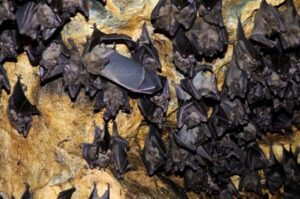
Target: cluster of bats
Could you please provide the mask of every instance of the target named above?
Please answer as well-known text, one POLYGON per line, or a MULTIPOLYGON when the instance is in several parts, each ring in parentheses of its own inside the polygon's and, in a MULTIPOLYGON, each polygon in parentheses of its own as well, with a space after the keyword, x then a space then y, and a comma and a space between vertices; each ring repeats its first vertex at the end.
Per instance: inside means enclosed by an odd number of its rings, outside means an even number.
MULTIPOLYGON (((104 195, 100 196, 98 194, 97 185, 98 184, 94 183, 94 187, 88 199, 110 199, 110 187, 109 183, 108 186, 107 190, 102 194, 104 195)), ((57 199, 70 199, 72 198, 72 194, 77 190, 75 189, 77 188, 73 187, 72 188, 62 191, 58 194, 57 199)), ((25 190, 20 199, 33 199, 34 197, 34 193, 30 191, 30 186, 27 184, 25 184, 26 186, 25 190)), ((9 197, 5 194, 1 192, 0 193, 0 199, 9 199, 9 197)), ((14 195, 13 197, 12 195, 11 199, 15 199, 14 195)))
POLYGON ((179 108, 177 114, 177 129, 166 128, 169 132, 169 143, 165 144, 159 128, 151 126, 145 144, 142 157, 145 163, 149 176, 165 171, 167 174, 174 173, 184 177, 184 191, 204 192, 219 199, 236 197, 241 198, 239 191, 252 192, 259 197, 269 197, 263 194, 262 189, 267 188, 273 194, 284 184, 283 195, 287 198, 295 198, 299 197, 300 168, 297 162, 297 154, 284 150, 284 157, 281 163, 277 161, 271 150, 271 159, 267 159, 256 141, 264 134, 269 132, 287 135, 292 133, 292 125, 299 126, 299 85, 300 59, 299 55, 300 43, 300 19, 292 0, 287 0, 276 8, 262 0, 260 8, 256 12, 253 32, 249 41, 245 36, 240 19, 238 17, 237 40, 234 45, 232 59, 225 73, 225 78, 222 91, 218 92, 216 75, 210 66, 198 63, 199 59, 208 57, 212 58, 225 49, 226 41, 226 32, 221 15, 221 1, 176 1, 160 0, 152 13, 152 21, 155 28, 170 37, 173 42, 173 61, 176 68, 186 76, 176 87, 179 108), (219 48, 212 42, 194 51, 194 46, 201 46, 200 42, 211 41, 208 36, 214 35, 210 30, 214 28, 218 29, 219 35, 213 41, 223 41, 218 44, 219 48), (204 35, 200 31, 191 38, 189 32, 194 32, 192 24, 197 24, 197 20, 205 21, 202 25, 209 24, 204 31, 209 35, 204 35), (234 175, 240 176, 239 188, 235 187, 231 180, 234 175), (265 184, 262 184, 258 171, 264 169, 265 184))
MULTIPOLYGON (((120 110, 130 112, 129 96, 134 96, 138 101, 138 107, 149 127, 141 155, 147 171, 150 176, 156 175, 176 188, 181 198, 187 198, 184 191, 204 192, 219 199, 241 197, 239 191, 252 192, 259 197, 263 197, 262 188, 268 188, 271 193, 275 193, 283 184, 285 198, 296 198, 299 194, 300 172, 296 156, 298 155, 284 149, 284 156, 281 162, 276 159, 271 148, 270 157, 268 160, 255 140, 267 132, 290 134, 292 125, 300 126, 300 89, 298 85, 300 81, 300 19, 292 0, 287 0, 276 8, 262 0, 260 8, 256 12, 253 32, 249 40, 245 36, 240 19, 238 19, 237 36, 233 51, 233 55, 226 72, 222 91, 217 90, 217 78, 211 66, 200 63, 201 59, 212 60, 227 50, 228 37, 221 13, 222 7, 222 0, 160 0, 152 12, 151 19, 155 30, 168 36, 173 42, 173 62, 176 67, 185 77, 176 88, 179 107, 177 113, 177 129, 164 124, 170 98, 169 83, 168 79, 158 73, 162 67, 158 54, 152 43, 145 23, 137 42, 125 35, 115 33, 107 34, 94 27, 92 35, 88 37, 82 53, 72 39, 68 40, 69 45, 65 45, 60 35, 60 29, 78 10, 88 18, 88 1, 82 0, 42 1, 0 0, 0 87, 9 92, 10 86, 5 70, 1 64, 8 60, 13 60, 21 52, 25 50, 32 65, 40 65, 40 78, 43 85, 59 78, 63 79, 65 88, 74 102, 83 87, 88 98, 95 99, 94 112, 105 108, 103 116, 105 123, 103 129, 95 124, 94 143, 82 143, 82 153, 90 168, 104 169, 108 166, 118 179, 122 179, 130 167, 127 156, 128 142, 118 134, 117 125, 114 120, 120 110), (159 173, 183 175, 184 181, 184 190, 159 173), (131 57, 126 57, 116 50, 115 44, 123 44, 128 47, 131 57), (239 188, 235 187, 231 180, 232 175, 240 175, 239 188), (261 183, 258 171, 264 169, 265 184, 261 183), (113 120, 113 132, 111 136, 108 130, 108 123, 113 120), (169 133, 167 144, 162 135, 166 129, 169 133)), ((25 97, 26 86, 21 83, 22 77, 19 75, 9 100, 7 115, 13 127, 26 138, 30 129, 33 115, 43 114, 25 97)), ((103 196, 99 197, 95 186, 90 198, 94 199, 99 198, 109 198, 109 189, 103 196)), ((58 198, 70 198, 75 188, 62 192, 58 198)), ((28 186, 23 198, 33 198, 28 186)))

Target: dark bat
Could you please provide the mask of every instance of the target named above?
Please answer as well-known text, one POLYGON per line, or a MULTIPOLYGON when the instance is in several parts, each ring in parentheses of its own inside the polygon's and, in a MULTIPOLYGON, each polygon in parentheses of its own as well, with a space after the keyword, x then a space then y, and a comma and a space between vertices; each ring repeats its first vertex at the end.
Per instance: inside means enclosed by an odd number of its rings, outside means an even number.
MULTIPOLYGON (((179 9, 178 7, 181 7, 182 4, 177 6, 173 2, 175 1, 167 0, 160 0, 152 12, 151 16, 151 20, 155 28, 171 36, 175 36, 174 35, 180 26, 182 26, 186 29, 190 28, 194 21, 196 17, 196 6, 194 1, 190 1, 190 3, 184 7, 179 9)), ((179 2, 181 1, 176 1, 179 2)))
POLYGON ((148 134, 145 140, 144 149, 143 147, 142 154, 142 158, 149 176, 152 176, 162 168, 165 166, 167 157, 167 151, 164 143, 158 129, 153 125, 150 125, 148 134))
POLYGON ((265 184, 266 186, 273 195, 283 184, 286 181, 285 176, 284 169, 283 167, 276 158, 273 152, 272 146, 270 146, 270 154, 269 165, 265 167, 264 172, 266 178, 266 182, 265 184))
POLYGON ((202 99, 202 97, 209 99, 211 99, 217 101, 219 100, 219 96, 217 87, 217 83, 216 74, 207 66, 208 67, 204 66, 203 67, 193 78, 194 79, 182 79, 180 83, 183 89, 184 89, 191 95, 196 99, 198 100, 202 99), (210 72, 210 75, 206 74, 210 72))
POLYGON ((130 112, 130 105, 129 103, 127 91, 125 90, 121 87, 115 84, 108 81, 106 81, 103 86, 103 90, 99 92, 96 98, 96 102, 95 104, 94 111, 97 112, 103 108, 104 108, 105 106, 106 110, 104 113, 104 119, 107 121, 111 119, 115 118, 119 111, 121 109, 126 112, 130 112))
POLYGON ((298 164, 297 157, 298 159, 298 153, 297 153, 294 155, 291 148, 291 144, 290 147, 289 151, 287 151, 282 145, 283 151, 283 155, 282 162, 285 174, 286 180, 289 182, 297 184, 300 182, 300 168, 298 164))
POLYGON ((263 169, 266 166, 267 160, 264 154, 260 148, 257 144, 253 144, 256 142, 254 142, 245 147, 246 153, 246 157, 244 161, 245 164, 251 171, 263 169))
POLYGON ((280 6, 285 6, 285 11, 279 13, 281 17, 286 28, 286 32, 282 32, 280 35, 281 44, 284 49, 288 49, 296 47, 299 47, 300 43, 299 37, 300 31, 300 27, 299 22, 300 24, 300 19, 294 4, 293 0, 287 0, 280 6))
POLYGON ((96 167, 102 169, 106 168, 109 164, 111 157, 112 153, 110 147, 109 149, 110 141, 110 135, 108 131, 107 123, 105 123, 104 128, 105 129, 100 129, 100 127, 96 125, 95 121, 94 123, 95 130, 94 135, 94 139, 93 143, 83 143, 82 146, 82 151, 84 159, 86 160, 88 164, 91 169, 96 168, 96 167))
POLYGON ((262 63, 260 60, 254 47, 246 37, 244 32, 240 17, 238 17, 237 34, 237 41, 234 47, 233 54, 234 52, 234 61, 230 64, 234 65, 236 64, 244 73, 249 80, 252 76, 252 73, 258 69, 258 67, 260 67, 262 63))
POLYGON ((257 104, 265 100, 269 100, 271 99, 271 95, 270 90, 267 85, 263 82, 258 82, 254 80, 253 81, 249 81, 248 84, 247 102, 251 105, 257 104))
POLYGON ((251 39, 256 42, 269 48, 272 48, 276 46, 275 42, 270 39, 274 34, 279 33, 285 32, 288 30, 287 29, 283 21, 280 17, 279 14, 275 8, 271 5, 266 2, 266 0, 262 0, 260 6, 260 7, 257 11, 254 20, 254 27, 252 32, 251 39))
POLYGON ((160 174, 156 175, 158 176, 160 180, 174 191, 174 195, 177 197, 173 199, 188 199, 188 197, 185 192, 184 189, 177 184, 173 181, 166 177, 160 174))
POLYGON ((256 116, 252 118, 254 118, 255 122, 259 128, 259 129, 263 131, 272 130, 271 127, 272 129, 272 108, 264 105, 265 106, 260 106, 255 108, 252 110, 252 114, 256 116))
POLYGON ((56 12, 60 12, 62 14, 68 13, 71 15, 75 15, 77 11, 80 11, 85 17, 87 20, 89 17, 89 1, 85 0, 51 0, 51 4, 50 4, 56 12))
POLYGON ((24 192, 21 197, 21 199, 33 199, 33 194, 30 190, 30 187, 26 182, 25 187, 26 185, 26 190, 24 192))
POLYGON ((300 190, 299 192, 300 188, 300 187, 298 183, 291 182, 287 181, 288 182, 285 182, 284 186, 284 190, 283 197, 286 199, 295 199, 299 198, 300 190))
POLYGON ((16 18, 15 13, 14 15, 15 6, 14 6, 12 1, 8 0, 2 0, 0 3, 0 26, 4 21, 11 20, 15 20, 16 18))
POLYGON ((108 187, 104 194, 100 197, 98 194, 97 185, 95 182, 93 190, 89 197, 89 199, 110 199, 110 186, 111 185, 107 184, 108 187))
POLYGON ((242 174, 239 185, 239 190, 242 191, 248 192, 252 192, 258 195, 262 195, 262 186, 260 182, 260 178, 258 172, 256 171, 246 171, 242 174))
POLYGON ((33 41, 25 47, 25 50, 28 58, 31 64, 31 65, 36 66, 40 64, 40 60, 42 59, 42 55, 44 51, 46 48, 45 44, 39 39, 33 41))
POLYGON ((239 146, 242 146, 249 143, 253 142, 257 139, 256 138, 261 136, 261 132, 260 131, 255 123, 250 121, 247 125, 243 127, 242 131, 237 135, 238 141, 239 146))
POLYGON ((231 100, 235 98, 245 98, 248 86, 247 83, 248 81, 246 76, 243 72, 243 71, 238 68, 237 61, 238 57, 234 54, 225 74, 225 78, 224 82, 223 89, 226 89, 226 92, 229 97, 231 100))
POLYGON ((212 25, 206 22, 203 18, 199 17, 195 20, 195 21, 193 25, 185 34, 188 39, 193 47, 197 50, 199 55, 201 56, 208 57, 212 57, 218 54, 223 52, 226 49, 227 43, 228 38, 226 29, 221 27, 212 25))
POLYGON ((110 148, 112 152, 112 154, 109 165, 112 172, 118 179, 123 179, 124 177, 125 171, 126 173, 129 169, 130 168, 127 156, 127 153, 129 149, 129 146, 127 141, 119 135, 116 122, 114 120, 113 123, 113 133, 110 144, 110 148))
POLYGON ((29 1, 17 9, 16 14, 17 23, 20 34, 25 35, 33 39, 37 39, 38 35, 42 34, 44 40, 46 40, 50 38, 54 32, 52 31, 48 31, 48 29, 57 28, 61 25, 60 20, 60 19, 47 4, 40 2, 41 3, 36 3, 32 1, 29 1))
POLYGON ((221 14, 222 8, 222 0, 213 0, 209 1, 205 0, 200 0, 198 1, 199 6, 198 11, 200 16, 208 23, 212 24, 216 26, 224 27, 224 24, 223 19, 221 14))
POLYGON ((57 198, 58 199, 71 199, 72 195, 76 190, 76 188, 74 187, 67 190, 63 190, 65 191, 60 192, 57 198))
POLYGON ((28 134, 31 127, 32 120, 32 116, 35 115, 40 115, 40 113, 36 107, 36 106, 31 104, 28 100, 24 93, 24 91, 22 85, 20 81, 21 77, 19 76, 18 75, 18 79, 14 87, 14 89, 12 95, 10 96, 7 110, 8 118, 12 126, 17 130, 19 134, 21 134, 26 138, 28 134))
POLYGON ((3 88, 4 89, 9 93, 10 93, 11 88, 8 77, 7 78, 7 73, 5 69, 1 63, 0 66, 0 94, 3 88))
POLYGON ((145 118, 150 122, 158 125, 159 129, 160 128, 163 121, 164 117, 167 112, 169 100, 170 100, 170 96, 169 83, 167 78, 162 76, 160 76, 161 85, 163 85, 163 86, 162 90, 153 96, 149 97, 150 96, 144 96, 138 99, 138 105, 139 109, 145 118))
POLYGON ((146 68, 153 71, 160 70, 161 70, 161 66, 162 67, 160 62, 158 53, 156 49, 154 47, 151 41, 148 31, 146 27, 146 23, 144 23, 141 35, 137 42, 137 48, 136 48, 133 54, 133 59, 134 59, 140 63, 146 68))
POLYGON ((17 35, 17 31, 14 29, 5 29, 7 30, 3 30, 0 34, 0 63, 6 60, 7 59, 16 59, 16 58, 18 54, 17 52, 18 48, 17 35))
POLYGON ((59 37, 50 42, 50 43, 45 49, 42 53, 40 63, 40 73, 41 81, 44 83, 53 79, 63 74, 64 70, 64 66, 68 64, 69 62, 70 55, 68 50, 60 37, 59 37))
POLYGON ((177 123, 179 128, 181 128, 185 123, 187 126, 187 128, 191 128, 198 125, 202 122, 206 122, 208 120, 207 115, 207 108, 205 104, 200 100, 198 101, 194 100, 190 100, 190 101, 185 102, 180 105, 180 109, 177 113, 177 123))
POLYGON ((72 100, 75 100, 79 93, 82 86, 81 72, 83 71, 81 56, 77 47, 72 39, 68 39, 71 46, 71 49, 69 49, 70 55, 70 57, 68 61, 64 66, 63 71, 63 77, 64 83, 72 100))

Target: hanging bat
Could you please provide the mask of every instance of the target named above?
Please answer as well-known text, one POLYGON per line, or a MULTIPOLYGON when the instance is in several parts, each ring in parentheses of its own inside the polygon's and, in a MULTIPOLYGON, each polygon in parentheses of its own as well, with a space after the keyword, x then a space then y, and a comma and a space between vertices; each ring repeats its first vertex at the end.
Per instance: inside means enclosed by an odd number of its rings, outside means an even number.
POLYGON ((96 46, 88 53, 84 55, 83 62, 86 68, 90 73, 104 77, 117 84, 132 92, 146 94, 152 94, 158 91, 162 88, 158 76, 154 73, 146 69, 137 62, 130 58, 124 56, 118 53, 115 49, 107 47, 106 47, 104 43, 96 46))
POLYGON ((248 92, 246 98, 247 96, 247 101, 249 105, 254 105, 265 100, 269 100, 271 99, 271 95, 270 90, 267 85, 263 82, 258 82, 254 80, 248 82, 248 92))
POLYGON ((285 10, 282 12, 279 11, 279 14, 286 28, 286 32, 279 33, 282 46, 285 50, 297 47, 299 47, 300 43, 299 37, 300 35, 300 28, 299 21, 300 23, 300 18, 295 7, 293 0, 286 0, 281 6, 285 6, 285 10))
POLYGON ((107 122, 111 119, 115 118, 121 108, 124 112, 130 112, 130 105, 129 103, 127 91, 125 90, 121 87, 115 84, 108 81, 106 81, 103 86, 103 90, 99 92, 96 98, 96 102, 95 104, 94 111, 97 112, 103 108, 104 108, 105 106, 106 110, 104 113, 104 118, 107 122))
POLYGON ((7 73, 5 69, 1 63, 0 66, 0 94, 3 88, 4 89, 8 92, 6 93, 10 93, 11 88, 8 77, 7 78, 7 73))
POLYGON ((237 135, 238 140, 238 144, 239 146, 243 146, 244 145, 255 141, 257 137, 260 137, 261 135, 261 133, 257 126, 254 122, 250 121, 247 125, 243 127, 242 131, 237 135))
POLYGON ((272 117, 273 113, 272 112, 272 108, 265 105, 264 105, 262 106, 261 106, 253 108, 252 113, 255 117, 254 116, 252 117, 259 128, 260 130, 265 132, 269 130, 272 130, 272 117))
POLYGON ((244 161, 245 165, 251 170, 249 171, 259 170, 265 168, 267 160, 264 154, 258 145, 257 145, 256 142, 252 143, 247 146, 245 146, 246 153, 247 153, 244 161))
POLYGON ((18 54, 17 52, 18 48, 17 35, 17 31, 14 29, 5 29, 7 30, 3 30, 0 34, 0 63, 8 59, 13 59, 15 60, 18 54))
POLYGON ((276 158, 273 151, 272 146, 270 146, 270 153, 269 166, 266 166, 264 170, 264 173, 266 178, 266 182, 265 184, 268 189, 269 189, 270 193, 274 194, 284 183, 286 181, 285 177, 284 168, 276 158))
POLYGON ((137 47, 134 52, 133 55, 133 59, 140 63, 147 69, 151 71, 161 70, 162 67, 160 62, 158 53, 156 49, 154 47, 151 41, 148 31, 146 27, 146 23, 144 23, 140 37, 137 41, 137 47))
POLYGON ((181 3, 184 1, 175 1, 174 5, 174 1, 168 0, 159 0, 158 4, 156 5, 151 14, 151 20, 155 29, 159 30, 166 34, 171 36, 171 37, 175 35, 176 32, 180 26, 184 27, 185 29, 189 29, 193 23, 196 17, 197 12, 196 9, 196 5, 194 1, 189 1, 189 3, 184 5, 181 3))
POLYGON ((94 135, 94 139, 93 143, 83 143, 82 146, 82 151, 84 159, 86 160, 90 168, 92 169, 97 167, 98 168, 103 169, 107 167, 109 163, 111 157, 111 153, 112 153, 109 147, 110 143, 110 135, 108 131, 108 127, 106 122, 103 129, 101 129, 95 122, 93 123, 95 130, 94 135))
POLYGON ((216 197, 216 199, 226 199, 233 198, 233 196, 234 196, 239 199, 241 198, 241 196, 239 192, 236 188, 234 184, 233 184, 231 180, 229 180, 231 181, 226 184, 225 188, 224 188, 220 191, 216 197))
POLYGON ((89 1, 83 0, 51 0, 51 4, 50 4, 54 11, 59 13, 62 15, 69 13, 71 17, 72 16, 75 15, 77 11, 80 11, 85 17, 87 20, 89 17, 89 4, 88 6, 89 1))
POLYGON ((215 56, 220 53, 224 52, 227 46, 228 38, 227 32, 225 28, 220 28, 219 26, 215 26, 208 23, 202 18, 198 17, 195 21, 193 25, 185 34, 188 39, 195 49, 197 49, 199 55, 204 57, 211 58, 215 56))
POLYGON ((64 66, 68 64, 70 56, 68 49, 67 49, 62 40, 60 36, 58 38, 53 40, 45 49, 42 53, 40 63, 40 77, 42 82, 45 83, 54 79, 57 77, 62 75, 64 71, 64 66))
POLYGON ((28 134, 31 127, 32 120, 32 116, 35 115, 40 115, 40 113, 36 107, 36 106, 31 104, 28 100, 24 93, 23 87, 20 81, 21 77, 19 75, 13 91, 13 92, 9 99, 7 111, 9 121, 13 128, 17 130, 19 134, 21 134, 26 138, 28 134))
POLYGON ((297 184, 300 182, 300 170, 299 165, 297 160, 298 156, 298 152, 294 155, 291 148, 291 144, 290 147, 289 151, 287 151, 282 145, 283 150, 283 154, 282 163, 284 169, 286 180, 286 181, 297 184))
POLYGON ((67 190, 63 190, 65 191, 60 192, 57 198, 58 199, 71 199, 72 195, 76 190, 76 188, 74 187, 67 190))
POLYGON ((177 184, 173 181, 166 177, 160 174, 157 175, 160 180, 174 191, 174 195, 177 197, 173 199, 188 199, 188 197, 185 192, 184 189, 177 184))
POLYGON ((184 89, 197 100, 201 100, 202 98, 203 97, 207 99, 211 99, 217 101, 219 100, 219 96, 217 87, 217 83, 216 74, 208 67, 210 66, 203 66, 203 67, 192 79, 182 79, 180 83, 183 89, 184 89), (209 75, 205 73, 210 73, 210 75, 209 75))
POLYGON ((248 171, 246 170, 241 177, 239 185, 239 190, 242 191, 248 192, 252 192, 260 196, 262 195, 262 186, 260 182, 260 178, 258 172, 256 171, 248 171))
POLYGON ((54 31, 50 31, 47 29, 56 29, 61 25, 60 20, 60 19, 47 4, 41 2, 37 3, 36 3, 32 1, 29 1, 17 9, 16 14, 16 19, 20 35, 25 35, 33 39, 33 40, 37 39, 40 34, 42 34, 43 39, 46 40, 50 38, 53 35, 54 31))
POLYGON ((92 192, 89 197, 89 199, 110 199, 110 186, 111 185, 107 184, 108 187, 104 194, 100 197, 99 197, 97 188, 97 184, 95 183, 94 182, 94 187, 92 192))
POLYGON ((26 46, 25 45, 25 50, 28 58, 32 66, 36 66, 40 64, 40 60, 42 59, 42 55, 44 51, 46 48, 45 44, 39 39, 32 41, 31 43, 26 46))
POLYGON ((127 153, 129 149, 128 143, 124 138, 120 137, 118 132, 117 125, 115 121, 113 121, 113 134, 111 138, 110 147, 112 153, 109 166, 113 174, 119 179, 123 179, 124 177, 125 171, 126 173, 129 169, 130 168, 127 156, 127 153))
POLYGON ((221 14, 222 8, 222 0, 214 0, 210 1, 204 0, 199 0, 198 2, 199 6, 198 10, 199 14, 207 23, 212 24, 216 26, 224 27, 224 24, 223 19, 221 14))
POLYGON ((205 104, 201 100, 197 101, 195 100, 191 100, 181 104, 180 107, 179 111, 177 113, 177 122, 178 128, 181 128, 185 123, 187 126, 187 128, 191 128, 196 126, 200 124, 201 122, 205 122, 208 120, 207 115, 207 108, 205 104))
POLYGON ((229 98, 232 100, 235 98, 245 98, 247 92, 248 86, 247 84, 248 82, 246 75, 238 68, 237 61, 238 57, 234 56, 236 55, 234 54, 230 63, 225 73, 225 78, 223 87, 224 91, 226 88, 226 92, 229 98))
POLYGON ((167 151, 164 143, 158 129, 153 125, 150 124, 149 129, 149 131, 147 137, 146 136, 144 147, 142 151, 142 158, 149 176, 152 176, 166 165, 167 153, 167 151))
POLYGON ((168 105, 170 98, 169 83, 166 77, 160 76, 161 85, 163 85, 163 86, 162 90, 153 96, 149 97, 150 96, 142 96, 142 97, 138 99, 138 107, 145 119, 151 123, 156 124, 160 129, 163 122, 166 113, 168 108, 168 105))
POLYGON ((282 19, 276 9, 271 5, 266 2, 266 0, 262 0, 260 6, 260 7, 257 11, 254 20, 254 27, 252 32, 251 39, 259 44, 269 48, 273 48, 277 45, 276 44, 271 38, 275 33, 279 34, 283 32, 287 32, 287 29, 282 19))
POLYGON ((4 21, 12 20, 10 21, 12 21, 16 19, 16 17, 14 13, 15 9, 15 6, 14 6, 12 1, 10 0, 2 0, 0 3, 0 27, 1 25, 4 21))
POLYGON ((30 186, 26 183, 25 182, 26 189, 23 194, 22 193, 21 199, 33 199, 33 194, 30 190, 30 186))
MULTIPOLYGON (((260 68, 262 63, 260 60, 256 51, 254 47, 251 43, 245 36, 245 35, 241 21, 240 17, 238 17, 237 34, 237 41, 235 45, 233 50, 234 58, 230 64, 238 66, 239 70, 240 68, 249 80, 252 76, 252 73, 258 69, 259 66, 260 68)), ((243 86, 239 86, 242 87, 243 89, 243 86)), ((234 73, 234 71, 231 72, 234 73)), ((241 79, 244 80, 244 78, 241 79)), ((241 85, 241 83, 238 84, 241 85)), ((237 74, 239 73, 238 71, 237 74)))

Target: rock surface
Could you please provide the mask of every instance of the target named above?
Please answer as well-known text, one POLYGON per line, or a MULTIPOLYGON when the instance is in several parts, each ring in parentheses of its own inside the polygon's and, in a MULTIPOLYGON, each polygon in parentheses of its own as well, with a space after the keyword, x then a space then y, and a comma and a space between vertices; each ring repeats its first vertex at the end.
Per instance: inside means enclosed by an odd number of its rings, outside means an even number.
MULTIPOLYGON (((120 134, 130 142, 129 160, 131 164, 131 169, 125 176, 123 181, 117 181, 109 170, 101 171, 88 169, 86 162, 81 157, 81 142, 91 142, 93 138, 93 123, 94 119, 99 125, 103 123, 102 118, 102 113, 93 114, 93 103, 82 92, 75 103, 70 100, 68 95, 62 88, 63 82, 59 80, 41 87, 39 80, 39 67, 32 67, 25 53, 18 57, 18 63, 6 63, 4 66, 7 71, 12 87, 17 79, 16 74, 22 74, 22 83, 27 85, 26 94, 31 102, 36 105, 43 116, 34 116, 33 123, 29 135, 26 139, 21 136, 10 126, 6 113, 8 99, 9 95, 3 91, 0 101, 0 190, 19 199, 25 188, 24 182, 30 184, 35 199, 44 198, 56 198, 59 192, 73 186, 77 188, 72 198, 88 198, 94 182, 98 183, 99 195, 105 192, 108 182, 111 187, 111 198, 150 198, 176 198, 173 190, 160 181, 158 177, 148 177, 140 157, 140 147, 143 147, 143 141, 147 132, 147 128, 140 125, 143 119, 137 107, 136 101, 131 100, 132 111, 130 114, 120 113, 117 117, 117 122, 120 134)), ((171 86, 171 99, 168 112, 167 122, 174 125, 176 121, 175 114, 177 103, 174 86, 182 77, 175 69, 172 63, 172 46, 170 42, 165 36, 153 33, 153 28, 150 22, 150 14, 158 0, 108 0, 105 8, 99 4, 94 4, 90 14, 90 20, 87 22, 82 15, 77 15, 65 27, 62 34, 65 41, 70 37, 74 39, 77 45, 82 48, 86 35, 90 35, 92 31, 92 26, 95 22, 98 28, 107 33, 116 32, 129 35, 135 40, 139 37, 142 25, 146 22, 155 46, 159 51, 160 57, 163 67, 162 74, 168 76, 171 86)), ((230 43, 234 43, 237 20, 237 15, 241 15, 245 31, 249 37, 251 33, 255 11, 259 6, 261 0, 223 0, 223 15, 230 37, 230 43)), ((224 58, 214 61, 214 68, 218 75, 219 89, 223 81, 223 72, 231 58, 232 46, 230 45, 224 58)), ((278 136, 265 138, 261 141, 261 145, 268 156, 268 147, 270 139, 278 144, 299 143, 300 137, 297 132, 296 136, 285 138, 278 136)), ((284 0, 269 0, 268 2, 274 5, 280 4, 284 0)), ((126 48, 120 45, 116 48, 126 55, 126 48)), ((277 144, 274 148, 280 158, 281 152, 277 144)), ((200 197, 190 193, 191 199, 200 197)), ((300 9, 300 2, 295 0, 296 5, 300 9)), ((238 183, 238 179, 234 181, 238 183)))

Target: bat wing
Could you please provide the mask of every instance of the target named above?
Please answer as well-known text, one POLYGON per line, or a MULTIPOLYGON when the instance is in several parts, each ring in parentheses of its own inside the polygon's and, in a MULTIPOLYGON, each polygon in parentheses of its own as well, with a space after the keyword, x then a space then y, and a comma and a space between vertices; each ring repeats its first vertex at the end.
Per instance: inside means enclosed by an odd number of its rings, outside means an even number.
POLYGON ((95 182, 94 187, 89 197, 89 199, 99 199, 100 198, 98 194, 97 185, 95 182))
POLYGON ((135 61, 120 54, 114 51, 107 56, 109 63, 105 67, 99 74, 104 77, 133 92, 140 93, 148 94, 152 94, 158 91, 162 88, 159 78, 156 74, 146 69, 135 61))
POLYGON ((107 189, 104 194, 99 198, 101 199, 110 199, 110 186, 111 185, 107 184, 107 189))
POLYGON ((67 190, 63 190, 65 191, 60 192, 57 198, 58 199, 71 199, 72 195, 76 190, 76 188, 74 187, 67 190))

